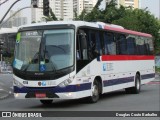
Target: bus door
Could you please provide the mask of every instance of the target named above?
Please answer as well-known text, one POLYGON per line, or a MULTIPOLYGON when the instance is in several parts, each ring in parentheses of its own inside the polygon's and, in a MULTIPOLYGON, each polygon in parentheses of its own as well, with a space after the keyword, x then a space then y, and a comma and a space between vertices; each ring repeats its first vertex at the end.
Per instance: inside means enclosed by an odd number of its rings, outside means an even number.
POLYGON ((89 64, 88 55, 87 39, 87 35, 85 31, 80 29, 81 30, 78 30, 77 34, 76 49, 76 53, 77 51, 76 55, 76 59, 77 65, 76 63, 77 67, 76 65, 77 71, 78 72, 84 67, 88 64, 89 64))

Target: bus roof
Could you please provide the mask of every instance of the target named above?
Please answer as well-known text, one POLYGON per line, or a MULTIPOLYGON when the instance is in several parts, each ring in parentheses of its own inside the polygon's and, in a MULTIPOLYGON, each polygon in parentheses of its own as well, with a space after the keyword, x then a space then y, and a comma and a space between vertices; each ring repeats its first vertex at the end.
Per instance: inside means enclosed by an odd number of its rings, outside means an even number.
POLYGON ((0 34, 11 33, 15 33, 19 30, 18 29, 17 27, 12 27, 14 28, 1 28, 0 30, 0 34))
POLYGON ((48 25, 64 25, 62 24, 75 25, 77 27, 83 26, 97 28, 103 29, 111 31, 115 31, 118 32, 131 34, 145 37, 152 37, 152 35, 145 33, 135 31, 131 30, 124 29, 122 26, 112 24, 108 24, 101 22, 93 22, 77 21, 52 21, 50 22, 46 22, 36 23, 28 25, 21 26, 20 28, 27 27, 41 26, 48 25))

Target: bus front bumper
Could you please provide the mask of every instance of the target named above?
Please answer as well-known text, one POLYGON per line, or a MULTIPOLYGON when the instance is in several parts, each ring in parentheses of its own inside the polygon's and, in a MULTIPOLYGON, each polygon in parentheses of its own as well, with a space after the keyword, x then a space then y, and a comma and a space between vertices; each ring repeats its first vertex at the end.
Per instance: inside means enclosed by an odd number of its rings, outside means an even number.
POLYGON ((53 87, 24 87, 20 88, 16 86, 14 86, 14 95, 16 99, 25 99, 29 98, 42 99, 76 99, 89 96, 91 95, 91 83, 86 83, 88 84, 83 84, 76 86, 78 85, 71 85, 63 88, 57 87, 59 86, 53 87))

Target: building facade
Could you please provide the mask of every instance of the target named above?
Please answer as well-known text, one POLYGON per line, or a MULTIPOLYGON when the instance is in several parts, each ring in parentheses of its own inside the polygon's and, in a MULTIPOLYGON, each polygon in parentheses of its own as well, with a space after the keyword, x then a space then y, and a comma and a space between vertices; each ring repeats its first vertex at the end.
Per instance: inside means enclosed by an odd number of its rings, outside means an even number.
POLYGON ((118 3, 126 7, 132 6, 130 7, 134 8, 139 8, 139 0, 117 0, 120 2, 118 3))
POLYGON ((22 17, 21 12, 19 12, 16 14, 15 15, 16 12, 12 10, 10 12, 10 16, 12 16, 8 21, 4 21, 2 24, 4 25, 1 27, 6 28, 19 27, 19 26, 27 24, 27 19, 28 21, 27 17, 22 17))
POLYGON ((76 13, 77 11, 77 15, 80 15, 83 10, 85 9, 85 10, 88 14, 93 8, 96 4, 98 0, 73 0, 73 9, 76 13))
MULTIPOLYGON (((135 9, 136 8, 140 8, 141 4, 140 2, 142 1, 138 0, 116 0, 117 4, 117 5, 119 8, 121 4, 122 5, 126 7, 129 7, 130 6, 135 9)), ((105 0, 106 2, 110 2, 112 0, 105 0)))

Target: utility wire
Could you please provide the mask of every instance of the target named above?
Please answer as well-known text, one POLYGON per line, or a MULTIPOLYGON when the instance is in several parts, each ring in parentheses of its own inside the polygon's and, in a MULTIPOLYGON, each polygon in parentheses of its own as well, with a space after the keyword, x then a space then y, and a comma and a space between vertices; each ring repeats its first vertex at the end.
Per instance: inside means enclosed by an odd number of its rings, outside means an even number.
MULTIPOLYGON (((8 0, 3 1, 2 3, 0 3, 0 6, 10 0, 8 0)), ((0 2, 1 2, 1 1, 0 2)))
MULTIPOLYGON (((1 29, 3 25, 10 19, 14 16, 19 12, 24 9, 31 8, 32 8, 32 6, 28 6, 23 8, 22 8, 17 11, 13 14, 6 20, 1 24, 0 23, 0 27, 1 29)), ((37 8, 40 9, 44 9, 41 7, 37 8)))

